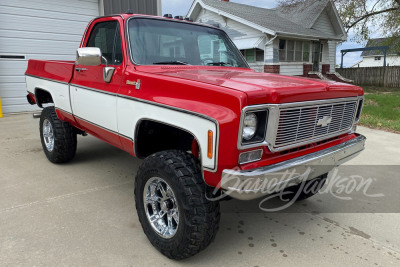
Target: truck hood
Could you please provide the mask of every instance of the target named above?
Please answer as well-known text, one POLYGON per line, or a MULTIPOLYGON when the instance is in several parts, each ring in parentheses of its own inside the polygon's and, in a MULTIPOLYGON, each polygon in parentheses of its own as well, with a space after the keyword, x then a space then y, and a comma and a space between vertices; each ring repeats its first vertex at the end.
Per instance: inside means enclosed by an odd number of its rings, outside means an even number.
POLYGON ((343 83, 306 78, 294 76, 288 76, 273 74, 259 73, 246 69, 218 67, 170 66, 156 67, 144 66, 137 70, 155 73, 161 75, 194 81, 227 88, 247 93, 249 105, 268 103, 283 103, 305 101, 338 98, 350 97, 362 95, 364 91, 360 87, 343 83))

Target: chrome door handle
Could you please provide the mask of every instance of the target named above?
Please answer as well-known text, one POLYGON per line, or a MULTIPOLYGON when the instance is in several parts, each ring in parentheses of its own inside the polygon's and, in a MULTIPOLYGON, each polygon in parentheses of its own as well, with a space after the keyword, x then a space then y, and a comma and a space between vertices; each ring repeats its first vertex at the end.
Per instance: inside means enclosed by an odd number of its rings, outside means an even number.
POLYGON ((82 72, 88 70, 85 68, 76 68, 75 70, 79 72, 82 72))

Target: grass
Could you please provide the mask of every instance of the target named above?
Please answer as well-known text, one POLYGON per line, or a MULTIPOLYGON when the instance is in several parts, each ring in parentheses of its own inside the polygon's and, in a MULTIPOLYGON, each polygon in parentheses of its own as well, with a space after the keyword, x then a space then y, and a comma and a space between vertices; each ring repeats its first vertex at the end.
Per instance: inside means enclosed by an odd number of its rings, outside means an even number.
POLYGON ((365 92, 368 93, 386 93, 390 92, 395 93, 400 93, 400 88, 389 88, 385 87, 367 86, 362 86, 365 92))
POLYGON ((370 128, 379 129, 393 132, 400 133, 400 88, 367 87, 363 87, 366 93, 365 96, 365 101, 360 123, 359 124, 370 128))

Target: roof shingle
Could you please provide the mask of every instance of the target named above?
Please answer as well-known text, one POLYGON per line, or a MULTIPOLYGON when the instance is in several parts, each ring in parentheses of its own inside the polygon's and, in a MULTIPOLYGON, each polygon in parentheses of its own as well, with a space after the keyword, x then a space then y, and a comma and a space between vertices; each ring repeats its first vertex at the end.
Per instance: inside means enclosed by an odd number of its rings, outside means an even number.
MULTIPOLYGON (((375 39, 370 39, 365 47, 386 46, 387 46, 389 42, 389 38, 377 38, 375 39)), ((382 55, 383 57, 383 52, 380 50, 373 50, 369 51, 363 51, 361 55, 362 57, 371 56, 375 56, 382 55)), ((393 45, 392 46, 391 45, 387 51, 387 54, 396 54, 394 51, 393 45)), ((400 42, 400 39, 397 41, 400 42)))
POLYGON ((329 0, 322 0, 308 7, 300 7, 296 9, 292 9, 287 12, 281 8, 269 9, 257 7, 241 4, 216 0, 201 0, 204 4, 208 6, 230 14, 281 34, 300 35, 325 39, 341 39, 337 36, 333 36, 315 29, 311 28, 314 21, 321 13, 326 6, 329 0))

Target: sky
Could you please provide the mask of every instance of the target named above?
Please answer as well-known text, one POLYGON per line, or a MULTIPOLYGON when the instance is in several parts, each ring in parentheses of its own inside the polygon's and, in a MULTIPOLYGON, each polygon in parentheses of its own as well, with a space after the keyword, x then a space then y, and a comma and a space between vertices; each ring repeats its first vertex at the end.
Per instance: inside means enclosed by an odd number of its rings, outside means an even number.
MULTIPOLYGON (((179 15, 183 16, 187 14, 193 2, 192 0, 162 0, 162 10, 163 14, 173 14, 174 16, 179 15)), ((267 8, 273 8, 277 6, 278 1, 274 0, 230 0, 232 2, 267 8)), ((339 46, 338 46, 336 51, 337 65, 341 64, 340 63, 341 57, 340 49, 346 49, 363 47, 363 45, 351 41, 352 34, 350 32, 349 36, 348 41, 343 43, 339 46)), ((363 59, 360 56, 361 52, 353 52, 345 55, 344 60, 344 67, 350 67, 363 59)))

